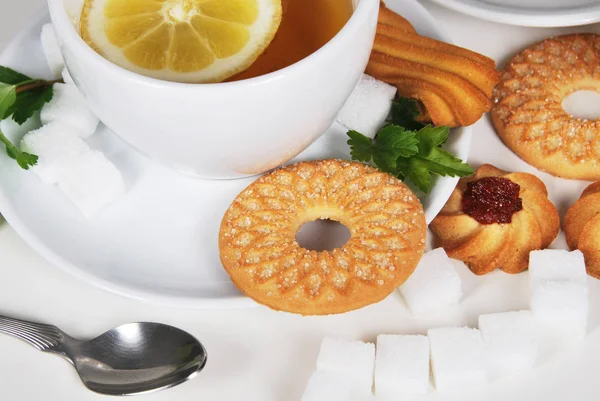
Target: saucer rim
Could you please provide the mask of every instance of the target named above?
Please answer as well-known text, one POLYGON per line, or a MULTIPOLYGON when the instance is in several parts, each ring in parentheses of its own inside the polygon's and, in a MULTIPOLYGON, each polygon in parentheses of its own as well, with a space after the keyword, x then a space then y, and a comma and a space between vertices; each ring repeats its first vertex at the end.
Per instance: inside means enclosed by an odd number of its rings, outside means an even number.
POLYGON ((539 7, 531 6, 519 8, 515 7, 491 4, 480 0, 428 0, 431 2, 443 7, 460 13, 466 15, 484 20, 516 26, 545 28, 560 27, 571 27, 592 24, 600 21, 600 4, 585 6, 578 6, 556 9, 551 9, 544 7, 539 7))

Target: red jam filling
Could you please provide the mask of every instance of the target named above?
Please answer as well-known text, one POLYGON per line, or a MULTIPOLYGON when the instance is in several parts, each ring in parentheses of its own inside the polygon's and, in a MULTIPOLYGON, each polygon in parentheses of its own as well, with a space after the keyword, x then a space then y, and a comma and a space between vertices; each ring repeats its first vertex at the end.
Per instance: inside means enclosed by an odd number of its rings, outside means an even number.
POLYGON ((519 185, 507 179, 499 177, 487 177, 469 183, 463 195, 462 204, 462 210, 481 224, 491 224, 496 223, 505 224, 511 222, 513 214, 523 209, 522 200, 519 196, 520 189, 519 185))

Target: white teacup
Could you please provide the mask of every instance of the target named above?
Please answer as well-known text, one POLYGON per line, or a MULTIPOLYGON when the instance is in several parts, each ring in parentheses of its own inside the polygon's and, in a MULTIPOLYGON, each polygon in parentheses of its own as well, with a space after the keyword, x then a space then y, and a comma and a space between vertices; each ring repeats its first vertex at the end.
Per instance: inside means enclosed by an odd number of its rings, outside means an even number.
POLYGON ((212 84, 188 84, 163 81, 143 76, 119 67, 96 53, 80 37, 76 27, 83 0, 48 0, 52 22, 69 72, 88 102, 90 107, 105 124, 124 140, 149 157, 183 172, 204 178, 235 178, 261 173, 287 162, 305 149, 328 129, 365 69, 373 43, 377 22, 380 0, 354 0, 355 11, 345 27, 325 46, 301 61, 279 71, 255 78, 236 82, 212 84))

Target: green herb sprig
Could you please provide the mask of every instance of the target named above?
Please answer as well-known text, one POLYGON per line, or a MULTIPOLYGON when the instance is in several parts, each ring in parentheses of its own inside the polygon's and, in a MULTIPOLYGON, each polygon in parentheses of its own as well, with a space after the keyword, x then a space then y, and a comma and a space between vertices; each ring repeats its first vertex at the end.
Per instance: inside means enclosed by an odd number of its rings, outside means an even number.
MULTIPOLYGON (((53 96, 52 84, 62 81, 49 81, 31 78, 7 67, 0 66, 0 121, 11 117, 17 124, 21 125, 43 107, 43 105, 51 100, 53 96)), ((26 170, 37 163, 37 156, 22 151, 7 138, 0 129, 0 142, 5 145, 7 154, 19 164, 19 166, 26 170)))
POLYGON ((459 177, 471 176, 474 172, 473 168, 441 147, 447 141, 449 133, 449 127, 442 126, 438 127, 423 124, 416 120, 419 114, 418 105, 414 99, 398 98, 393 103, 389 124, 383 127, 373 140, 356 131, 348 131, 349 139, 347 143, 350 147, 352 160, 367 162, 372 161, 380 170, 394 175, 402 180, 408 179, 423 192, 428 193, 432 187, 432 175, 459 177))

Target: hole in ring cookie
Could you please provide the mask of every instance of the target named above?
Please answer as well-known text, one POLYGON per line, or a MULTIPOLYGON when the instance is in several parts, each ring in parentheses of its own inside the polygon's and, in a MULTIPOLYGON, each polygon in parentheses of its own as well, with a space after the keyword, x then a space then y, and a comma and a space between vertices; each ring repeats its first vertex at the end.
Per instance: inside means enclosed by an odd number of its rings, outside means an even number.
POLYGON ((600 118, 600 92, 593 90, 578 90, 564 97, 562 102, 562 106, 565 111, 574 117, 583 119, 594 120, 600 118))
POLYGON ((324 251, 330 251, 341 247, 347 243, 351 235, 349 229, 344 225, 338 221, 327 219, 319 219, 314 221, 310 221, 302 225, 296 234, 295 238, 299 245, 306 249, 319 252, 324 251))

